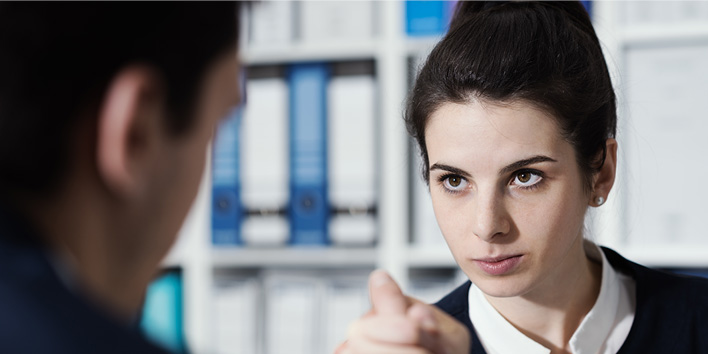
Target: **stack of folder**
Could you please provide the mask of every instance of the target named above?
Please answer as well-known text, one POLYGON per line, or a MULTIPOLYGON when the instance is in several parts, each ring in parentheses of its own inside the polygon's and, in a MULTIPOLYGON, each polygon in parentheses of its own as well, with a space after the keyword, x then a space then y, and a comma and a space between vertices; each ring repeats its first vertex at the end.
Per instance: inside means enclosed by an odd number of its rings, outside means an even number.
MULTIPOLYGON (((288 245, 373 245, 376 233, 376 191, 375 80, 372 74, 354 70, 332 73, 334 69, 348 64, 302 63, 289 65, 282 70, 255 70, 247 84, 248 102, 244 108, 236 111, 219 127, 214 145, 213 171, 212 242, 216 245, 281 246, 288 245)), ((367 65, 353 62, 354 67, 367 65)))

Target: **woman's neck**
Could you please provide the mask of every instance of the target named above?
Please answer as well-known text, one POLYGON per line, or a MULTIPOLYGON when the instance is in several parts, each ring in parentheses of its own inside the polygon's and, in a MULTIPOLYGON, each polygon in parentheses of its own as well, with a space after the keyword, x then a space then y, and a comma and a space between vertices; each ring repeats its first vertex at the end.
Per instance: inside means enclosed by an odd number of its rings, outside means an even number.
POLYGON ((551 274, 528 293, 517 297, 502 298, 485 295, 487 299, 500 314, 519 330, 534 341, 550 349, 552 353, 570 353, 568 343, 584 318, 594 305, 600 292, 602 272, 601 264, 589 259, 585 253, 583 245, 583 238, 579 236, 577 244, 573 246, 573 251, 557 269, 555 273, 551 274))

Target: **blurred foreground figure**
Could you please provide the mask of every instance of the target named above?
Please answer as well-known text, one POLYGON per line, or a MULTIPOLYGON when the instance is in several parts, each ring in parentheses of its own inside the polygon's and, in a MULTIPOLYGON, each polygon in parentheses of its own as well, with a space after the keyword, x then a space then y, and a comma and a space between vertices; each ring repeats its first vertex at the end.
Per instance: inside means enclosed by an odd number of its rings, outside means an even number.
POLYGON ((0 3, 0 242, 0 353, 158 353, 163 352, 143 339, 135 324, 146 288, 174 240, 196 194, 204 166, 207 147, 217 122, 239 101, 237 50, 238 15, 236 3, 0 3))

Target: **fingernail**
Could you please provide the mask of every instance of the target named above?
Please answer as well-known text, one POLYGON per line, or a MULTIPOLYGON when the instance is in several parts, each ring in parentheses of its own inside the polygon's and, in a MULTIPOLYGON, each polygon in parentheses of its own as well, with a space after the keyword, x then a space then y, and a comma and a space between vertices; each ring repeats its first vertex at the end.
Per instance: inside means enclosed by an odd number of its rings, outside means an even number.
POLYGON ((372 286, 377 287, 378 287, 382 286, 391 282, 392 280, 386 271, 382 270, 375 270, 375 271, 371 273, 370 279, 372 286))

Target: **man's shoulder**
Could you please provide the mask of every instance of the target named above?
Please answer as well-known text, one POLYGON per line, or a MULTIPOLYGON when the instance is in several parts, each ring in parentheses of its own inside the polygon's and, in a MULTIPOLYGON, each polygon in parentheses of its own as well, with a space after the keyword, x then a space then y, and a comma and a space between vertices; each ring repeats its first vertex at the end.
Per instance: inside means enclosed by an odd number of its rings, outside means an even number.
POLYGON ((5 282, 0 278, 0 319, 0 353, 147 353, 165 353, 145 340, 136 330, 129 328, 109 319, 96 311, 92 311, 90 305, 78 303, 81 299, 70 300, 57 293, 37 294, 5 282), (57 295, 56 299, 50 298, 57 295))
POLYGON ((0 242, 1 253, 11 253, 12 257, 0 257, 0 328, 0 353, 165 353, 144 340, 138 331, 111 319, 82 297, 71 292, 59 279, 42 255, 42 251, 19 247, 7 242, 0 242))

